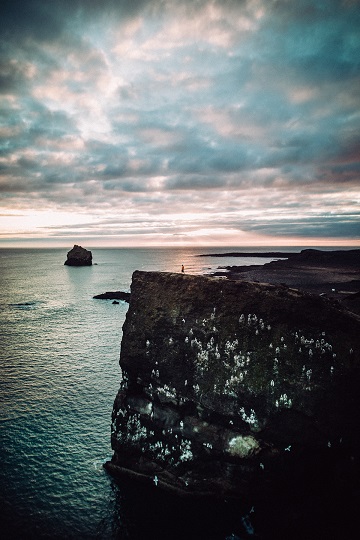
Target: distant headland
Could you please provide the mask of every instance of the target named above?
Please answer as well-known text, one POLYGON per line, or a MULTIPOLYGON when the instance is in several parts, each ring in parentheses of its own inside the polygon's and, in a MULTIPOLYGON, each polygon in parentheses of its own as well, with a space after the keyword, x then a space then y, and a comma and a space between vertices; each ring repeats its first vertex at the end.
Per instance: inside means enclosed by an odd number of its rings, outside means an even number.
MULTIPOLYGON (((275 257, 280 259, 261 265, 233 266, 219 267, 213 276, 222 276, 232 280, 239 280, 273 284, 298 289, 303 291, 321 295, 334 300, 340 301, 347 309, 360 314, 360 249, 342 250, 329 250, 305 249, 296 253, 280 252, 254 253, 228 253, 227 256, 240 257, 275 257)), ((209 256, 222 257, 226 254, 215 254, 209 256)))
POLYGON ((197 255, 197 257, 250 257, 255 258, 253 257, 278 258, 289 258, 300 254, 297 252, 290 252, 272 251, 270 252, 234 252, 203 254, 197 255))

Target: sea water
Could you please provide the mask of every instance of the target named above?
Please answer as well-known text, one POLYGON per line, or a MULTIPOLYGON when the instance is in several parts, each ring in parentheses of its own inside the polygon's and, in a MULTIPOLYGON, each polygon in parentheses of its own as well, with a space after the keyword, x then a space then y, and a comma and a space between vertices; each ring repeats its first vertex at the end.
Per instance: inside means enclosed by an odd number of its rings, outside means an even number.
POLYGON ((195 257, 202 253, 234 252, 234 248, 160 249, 92 249, 94 265, 87 267, 64 267, 67 249, 0 249, 0 537, 6 539, 96 539, 179 538, 212 538, 222 540, 234 534, 235 522, 241 523, 246 508, 238 508, 238 513, 231 511, 231 519, 218 518, 210 509, 171 503, 167 500, 157 503, 151 495, 153 507, 147 507, 147 494, 136 487, 118 484, 103 470, 103 463, 111 457, 110 428, 112 405, 120 383, 119 357, 122 327, 128 306, 124 301, 114 305, 111 301, 93 299, 93 295, 116 290, 129 291, 133 271, 138 269, 179 272, 183 263, 186 272, 196 274, 210 273, 220 265, 264 263, 270 259, 195 257))

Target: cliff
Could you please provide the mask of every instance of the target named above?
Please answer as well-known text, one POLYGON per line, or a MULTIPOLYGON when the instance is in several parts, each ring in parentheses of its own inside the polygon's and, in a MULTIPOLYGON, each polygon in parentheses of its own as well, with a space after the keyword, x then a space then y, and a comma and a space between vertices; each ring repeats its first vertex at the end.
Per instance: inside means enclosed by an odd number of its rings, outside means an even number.
POLYGON ((136 271, 133 275, 130 304, 123 330, 120 359, 122 382, 115 400, 112 418, 112 437, 113 459, 105 466, 113 475, 134 478, 147 484, 183 495, 226 497, 252 496, 263 498, 275 493, 352 492, 359 488, 360 428, 360 355, 360 319, 327 299, 279 286, 178 274, 136 271))

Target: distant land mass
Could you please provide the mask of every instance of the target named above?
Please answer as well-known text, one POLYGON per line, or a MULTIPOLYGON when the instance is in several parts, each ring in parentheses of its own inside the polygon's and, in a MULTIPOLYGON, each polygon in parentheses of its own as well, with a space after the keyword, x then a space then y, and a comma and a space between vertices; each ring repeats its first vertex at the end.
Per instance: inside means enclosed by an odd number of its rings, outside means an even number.
POLYGON ((212 254, 201 254, 196 256, 201 257, 244 257, 259 258, 283 258, 295 260, 298 263, 307 263, 324 262, 342 264, 347 263, 360 265, 360 249, 340 250, 329 250, 305 249, 298 252, 273 251, 265 252, 232 252, 212 254))
POLYGON ((276 257, 285 258, 289 258, 300 254, 297 252, 283 252, 277 251, 275 252, 231 252, 215 254, 205 254, 195 255, 198 257, 251 257, 272 258, 276 257))
MULTIPOLYGON (((263 265, 233 266, 220 267, 213 275, 226 277, 228 279, 249 281, 274 284, 297 289, 315 294, 319 294, 340 302, 348 309, 360 315, 360 249, 326 251, 314 249, 305 249, 298 253, 272 252, 252 254, 231 254, 231 256, 257 256, 276 257, 280 256, 289 258, 269 262, 263 265)), ((225 254, 217 254, 212 256, 225 256, 225 254)))

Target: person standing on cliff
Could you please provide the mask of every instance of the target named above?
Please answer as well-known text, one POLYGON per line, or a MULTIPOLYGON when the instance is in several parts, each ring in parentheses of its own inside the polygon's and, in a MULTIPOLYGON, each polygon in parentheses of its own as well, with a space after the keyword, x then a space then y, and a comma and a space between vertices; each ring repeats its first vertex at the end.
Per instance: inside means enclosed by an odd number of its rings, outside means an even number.
POLYGON ((185 272, 184 265, 182 265, 181 270, 182 274, 183 273, 185 272))

